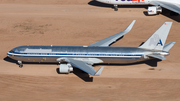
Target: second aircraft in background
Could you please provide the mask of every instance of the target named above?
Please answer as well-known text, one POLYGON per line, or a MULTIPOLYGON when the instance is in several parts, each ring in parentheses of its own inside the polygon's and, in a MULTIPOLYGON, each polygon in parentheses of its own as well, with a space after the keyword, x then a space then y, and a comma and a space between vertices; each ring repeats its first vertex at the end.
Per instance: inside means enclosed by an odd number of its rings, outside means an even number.
POLYGON ((149 6, 148 9, 148 15, 154 15, 158 14, 162 12, 162 8, 163 8, 167 9, 171 11, 171 15, 179 15, 180 13, 180 0, 95 0, 97 1, 108 4, 113 4, 116 12, 118 9, 118 5, 155 5, 153 6, 149 6))

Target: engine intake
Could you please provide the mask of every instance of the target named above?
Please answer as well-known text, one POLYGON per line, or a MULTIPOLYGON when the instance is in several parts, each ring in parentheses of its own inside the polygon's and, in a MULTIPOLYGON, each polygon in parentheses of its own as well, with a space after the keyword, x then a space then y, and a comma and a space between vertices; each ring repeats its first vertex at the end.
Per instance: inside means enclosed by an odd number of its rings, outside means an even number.
POLYGON ((154 15, 158 14, 162 12, 162 8, 159 6, 150 6, 152 7, 148 7, 148 15, 154 15))
POLYGON ((67 74, 73 71, 73 66, 72 68, 71 64, 60 64, 59 71, 60 73, 67 74))

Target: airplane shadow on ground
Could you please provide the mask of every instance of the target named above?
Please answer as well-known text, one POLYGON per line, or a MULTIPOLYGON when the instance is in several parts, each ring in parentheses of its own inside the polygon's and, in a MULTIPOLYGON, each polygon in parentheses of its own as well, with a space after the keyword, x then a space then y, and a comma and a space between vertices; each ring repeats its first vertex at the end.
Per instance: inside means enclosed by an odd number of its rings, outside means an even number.
MULTIPOLYGON (((111 4, 107 4, 99 2, 95 0, 93 0, 87 3, 92 6, 103 7, 110 8, 114 9, 114 6, 111 4)), ((148 6, 144 5, 118 5, 118 8, 146 8, 147 10, 148 6)))
POLYGON ((175 21, 180 22, 180 15, 171 16, 170 13, 172 12, 166 9, 162 9, 163 12, 161 14, 175 21))
MULTIPOLYGON (((93 0, 87 3, 92 6, 103 7, 114 9, 114 6, 111 4, 107 4, 98 2, 98 1, 93 0)), ((180 16, 179 15, 177 16, 172 16, 170 15, 171 11, 168 10, 163 8, 162 10, 163 12, 159 14, 163 14, 162 15, 167 17, 175 21, 180 22, 180 16)), ((143 8, 148 9, 148 6, 153 6, 151 5, 118 5, 119 10, 121 8, 143 8)), ((149 15, 148 15, 147 11, 143 11, 145 12, 141 12, 146 16, 151 16, 149 15)), ((157 15, 151 15, 154 16, 159 16, 157 15)))
MULTIPOLYGON (((157 63, 162 60, 154 59, 150 59, 152 60, 149 60, 141 62, 126 64, 97 64, 92 66, 96 66, 100 65, 107 66, 126 66, 133 65, 146 64, 152 67, 157 67, 157 63)), ((86 82, 93 82, 93 77, 89 77, 91 76, 89 74, 84 72, 81 70, 77 68, 73 68, 73 73, 80 78, 86 82)), ((5 57, 4 60, 5 61, 13 63, 16 63, 18 65, 17 61, 12 59, 8 57, 5 57)), ((55 65, 60 65, 57 63, 42 63, 40 64, 55 65)), ((23 62, 23 64, 39 64, 41 63, 27 62, 23 62)), ((56 71, 59 75, 60 74, 59 69, 58 67, 56 70, 56 71)))

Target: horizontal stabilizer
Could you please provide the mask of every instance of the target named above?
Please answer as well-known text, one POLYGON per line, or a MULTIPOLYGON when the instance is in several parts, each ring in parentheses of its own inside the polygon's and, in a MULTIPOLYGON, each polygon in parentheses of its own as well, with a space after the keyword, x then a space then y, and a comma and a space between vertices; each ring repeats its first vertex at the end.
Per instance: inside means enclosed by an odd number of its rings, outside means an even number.
POLYGON ((164 45, 163 50, 164 51, 168 52, 174 45, 176 42, 171 42, 169 43, 164 45))
POLYGON ((151 57, 161 60, 165 60, 166 58, 164 56, 160 55, 149 55, 147 56, 151 57))
POLYGON ((105 67, 102 67, 96 72, 95 76, 100 76, 101 73, 104 68, 105 67))

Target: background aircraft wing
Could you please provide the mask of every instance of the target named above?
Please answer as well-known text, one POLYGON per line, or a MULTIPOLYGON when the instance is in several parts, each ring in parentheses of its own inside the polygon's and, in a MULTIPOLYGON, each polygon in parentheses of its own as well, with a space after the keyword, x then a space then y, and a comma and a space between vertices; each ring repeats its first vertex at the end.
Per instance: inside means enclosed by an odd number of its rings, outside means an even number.
POLYGON ((80 69, 85 72, 91 75, 99 76, 101 73, 104 67, 102 67, 96 72, 93 67, 92 65, 88 65, 86 62, 74 59, 68 59, 70 58, 67 59, 66 57, 65 61, 68 62, 75 67, 80 69))
POLYGON ((96 46, 94 47, 103 46, 108 46, 112 44, 112 43, 116 41, 120 38, 131 30, 136 20, 133 20, 131 24, 123 31, 119 33, 116 34, 104 39, 90 45, 88 46, 96 46))
POLYGON ((150 4, 163 7, 167 9, 175 12, 179 14, 180 14, 180 5, 173 3, 160 1, 151 1, 151 3, 150 4))

